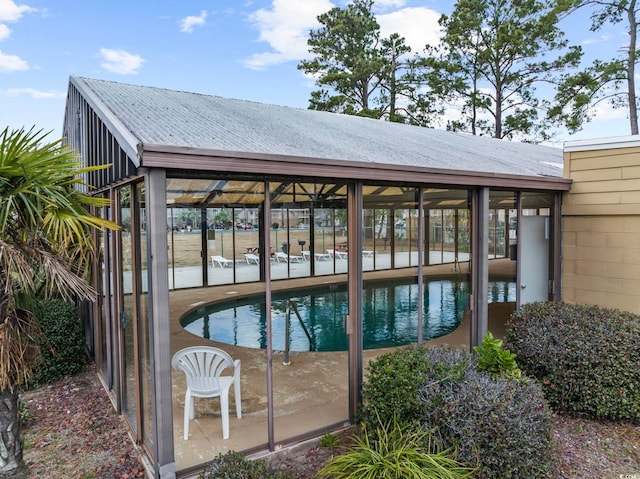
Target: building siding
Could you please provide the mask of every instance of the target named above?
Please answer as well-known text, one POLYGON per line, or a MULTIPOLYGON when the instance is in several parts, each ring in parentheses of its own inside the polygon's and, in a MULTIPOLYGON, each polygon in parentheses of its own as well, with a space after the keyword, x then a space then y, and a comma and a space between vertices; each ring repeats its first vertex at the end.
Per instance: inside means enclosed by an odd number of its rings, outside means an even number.
POLYGON ((623 147, 617 146, 615 140, 607 147, 595 147, 591 149, 583 144, 576 148, 566 145, 564 154, 565 176, 573 181, 572 189, 563 196, 562 296, 565 301, 625 310, 640 314, 640 141, 636 140, 638 146, 630 146, 628 138, 623 147))

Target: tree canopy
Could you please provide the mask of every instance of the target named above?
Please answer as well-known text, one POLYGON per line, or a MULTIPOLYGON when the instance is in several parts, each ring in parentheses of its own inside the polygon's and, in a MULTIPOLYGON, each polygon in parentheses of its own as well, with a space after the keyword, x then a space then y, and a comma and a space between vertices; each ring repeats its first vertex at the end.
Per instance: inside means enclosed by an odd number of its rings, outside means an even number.
POLYGON ((372 11, 374 0, 355 0, 345 8, 336 7, 318 17, 321 27, 310 32, 308 43, 313 58, 301 61, 297 68, 314 77, 320 89, 312 91, 309 108, 429 126, 449 108, 447 129, 500 138, 540 141, 548 139, 551 125, 547 120, 549 101, 537 95, 537 86, 544 84, 553 85, 565 69, 578 66, 582 53, 580 47, 571 47, 558 27, 559 13, 545 0, 458 0, 451 15, 442 15, 439 22, 443 35, 439 45, 427 45, 423 55, 409 56, 411 49, 397 32, 382 39, 379 25, 372 11))
POLYGON ((451 15, 443 15, 439 22, 443 30, 443 36, 438 47, 428 46, 423 64, 429 70, 426 74, 433 92, 458 106, 461 112, 460 118, 449 122, 449 129, 469 131, 474 134, 484 134, 499 138, 520 138, 535 141, 547 139, 549 126, 545 124, 546 111, 544 102, 536 93, 536 87, 546 83, 551 84, 564 69, 578 65, 582 52, 579 47, 570 47, 557 25, 559 19, 549 4, 538 0, 458 0, 451 15))
POLYGON ((316 77, 316 83, 321 89, 313 92, 310 109, 315 109, 343 113, 377 117, 381 115, 380 108, 374 104, 374 93, 380 86, 380 73, 384 64, 380 50, 380 37, 379 26, 371 10, 372 0, 357 0, 345 9, 336 7, 317 17, 322 27, 310 33, 308 43, 310 50, 315 56, 310 60, 303 60, 297 67, 316 77))
POLYGON ((314 78, 319 89, 312 91, 309 108, 319 110, 376 118, 385 118, 393 121, 423 124, 428 117, 421 108, 429 103, 421 103, 416 84, 412 75, 410 62, 407 57, 411 49, 397 32, 386 38, 381 38, 380 27, 372 11, 374 0, 355 0, 345 8, 336 7, 317 17, 321 27, 310 32, 308 42, 309 50, 313 57, 298 64, 298 68, 314 78))
POLYGON ((595 59, 592 64, 577 72, 564 74, 555 97, 556 103, 550 112, 550 117, 566 125, 570 132, 575 132, 594 116, 594 107, 604 102, 609 104, 614 108, 627 108, 631 135, 638 135, 638 120, 635 78, 635 66, 638 61, 637 48, 638 20, 638 6, 636 0, 559 0, 556 9, 559 15, 569 15, 581 8, 593 8, 590 31, 598 31, 606 24, 625 23, 629 37, 629 43, 620 53, 607 60, 595 59))

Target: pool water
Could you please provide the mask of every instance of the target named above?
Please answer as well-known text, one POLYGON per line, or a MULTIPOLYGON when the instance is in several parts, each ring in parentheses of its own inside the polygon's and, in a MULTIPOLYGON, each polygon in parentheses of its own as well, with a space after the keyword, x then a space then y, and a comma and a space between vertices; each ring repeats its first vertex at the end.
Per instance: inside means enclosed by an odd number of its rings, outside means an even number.
MULTIPOLYGON (((284 350, 287 301, 291 300, 295 305, 310 336, 310 341, 295 314, 291 313, 290 332, 290 351, 347 351, 347 337, 343 321, 348 307, 346 285, 333 285, 274 293, 272 297, 272 342, 274 350, 284 350)), ((391 281, 365 283, 363 291, 363 349, 373 349, 404 345, 417 342, 418 334, 417 310, 418 306, 418 284, 395 280, 391 281)), ((266 320, 264 294, 252 297, 216 303, 194 311, 182 318, 181 323, 185 330, 200 337, 228 344, 251 348, 266 348, 266 320)), ((424 280, 424 293, 423 339, 427 340, 448 334, 458 327, 468 303, 468 284, 466 279, 444 278, 424 280)), ((494 280, 489 283, 489 302, 515 301, 515 282, 507 280, 494 280)))

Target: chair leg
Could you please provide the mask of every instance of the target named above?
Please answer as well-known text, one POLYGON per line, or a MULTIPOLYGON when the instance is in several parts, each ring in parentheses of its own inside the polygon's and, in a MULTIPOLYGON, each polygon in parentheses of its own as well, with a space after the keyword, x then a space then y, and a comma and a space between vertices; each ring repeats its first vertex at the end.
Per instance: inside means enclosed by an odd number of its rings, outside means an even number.
POLYGON ((194 402, 188 389, 185 396, 184 413, 184 427, 183 425, 184 433, 184 440, 188 440, 188 434, 189 422, 193 415, 194 402))
POLYGON ((221 414, 223 434, 223 439, 229 439, 229 419, 228 396, 228 388, 226 391, 222 391, 220 396, 221 410, 221 414))
POLYGON ((237 418, 241 418, 242 417, 241 406, 241 396, 240 381, 238 377, 234 382, 234 392, 235 402, 236 414, 237 418))

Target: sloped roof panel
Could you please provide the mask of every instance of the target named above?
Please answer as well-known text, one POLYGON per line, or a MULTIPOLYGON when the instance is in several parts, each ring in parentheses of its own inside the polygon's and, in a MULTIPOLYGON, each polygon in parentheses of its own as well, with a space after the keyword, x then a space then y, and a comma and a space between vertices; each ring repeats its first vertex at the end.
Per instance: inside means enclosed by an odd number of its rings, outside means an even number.
POLYGON ((501 140, 358 117, 231 99, 208 95, 84 78, 72 77, 71 81, 80 83, 101 101, 142 144, 149 144, 274 155, 288 155, 301 158, 328 159, 366 163, 528 176, 562 177, 562 149, 501 140))

